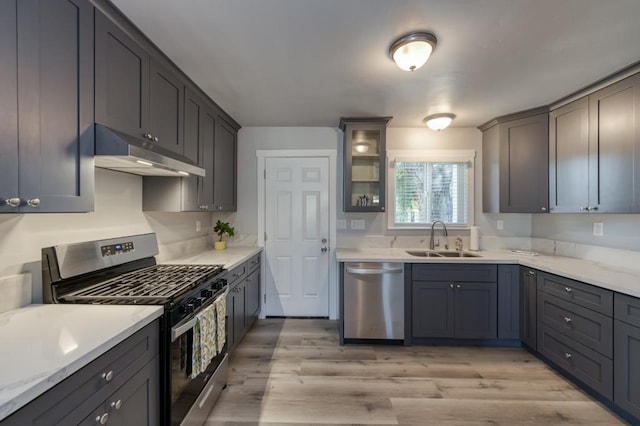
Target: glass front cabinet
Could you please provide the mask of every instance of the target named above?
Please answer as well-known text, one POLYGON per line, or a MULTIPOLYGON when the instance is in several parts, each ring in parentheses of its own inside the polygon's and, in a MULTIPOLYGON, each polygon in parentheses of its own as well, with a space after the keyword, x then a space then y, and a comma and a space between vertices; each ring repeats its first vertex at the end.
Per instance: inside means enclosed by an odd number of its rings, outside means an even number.
POLYGON ((386 126, 393 117, 373 117, 369 118, 341 118, 340 127, 344 134, 344 191, 343 212, 385 212, 385 207, 386 137, 386 126))

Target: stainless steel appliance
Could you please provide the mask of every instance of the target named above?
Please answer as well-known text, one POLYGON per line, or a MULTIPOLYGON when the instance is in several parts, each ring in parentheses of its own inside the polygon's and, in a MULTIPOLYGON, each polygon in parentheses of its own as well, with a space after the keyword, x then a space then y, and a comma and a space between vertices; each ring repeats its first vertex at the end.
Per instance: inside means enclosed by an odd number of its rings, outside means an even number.
POLYGON ((343 333, 344 339, 367 339, 404 340, 405 334, 404 263, 345 263, 344 268, 343 333))
POLYGON ((219 265, 157 265, 154 256, 159 253, 155 234, 144 234, 119 238, 54 246, 42 249, 43 285, 43 298, 45 303, 136 304, 163 305, 165 314, 161 317, 160 356, 160 393, 161 421, 163 425, 202 424, 227 381, 227 348, 226 344, 203 372, 192 375, 192 348, 197 315, 221 297, 225 297, 227 286, 224 269, 219 265))

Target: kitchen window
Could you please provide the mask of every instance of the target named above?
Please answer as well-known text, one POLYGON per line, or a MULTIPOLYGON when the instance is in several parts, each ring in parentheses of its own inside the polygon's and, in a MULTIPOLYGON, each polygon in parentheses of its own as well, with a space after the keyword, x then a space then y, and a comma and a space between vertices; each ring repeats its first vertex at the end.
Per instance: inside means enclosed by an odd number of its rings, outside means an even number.
POLYGON ((429 227, 434 220, 440 220, 450 227, 465 228, 473 224, 474 163, 475 150, 452 150, 450 151, 402 151, 388 152, 388 196, 389 204, 388 229, 424 229, 429 227))

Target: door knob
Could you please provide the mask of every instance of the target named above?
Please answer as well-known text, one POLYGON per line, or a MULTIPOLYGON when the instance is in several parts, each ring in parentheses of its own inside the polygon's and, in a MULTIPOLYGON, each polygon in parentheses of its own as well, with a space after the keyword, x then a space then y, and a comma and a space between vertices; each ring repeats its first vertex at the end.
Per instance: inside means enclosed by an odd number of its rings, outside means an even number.
POLYGON ((5 200, 5 204, 13 208, 15 208, 19 207, 21 203, 21 199, 17 197, 13 197, 15 198, 10 198, 5 200))

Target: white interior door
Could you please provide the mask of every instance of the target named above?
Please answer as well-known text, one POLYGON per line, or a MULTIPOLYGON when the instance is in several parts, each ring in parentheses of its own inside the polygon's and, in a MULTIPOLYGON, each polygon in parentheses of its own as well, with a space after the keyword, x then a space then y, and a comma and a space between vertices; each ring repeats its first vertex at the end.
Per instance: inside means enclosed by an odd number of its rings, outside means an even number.
POLYGON ((264 307, 266 316, 288 316, 327 317, 329 313, 329 179, 329 159, 322 157, 312 158, 266 158, 265 216, 266 288, 266 303, 264 307))

